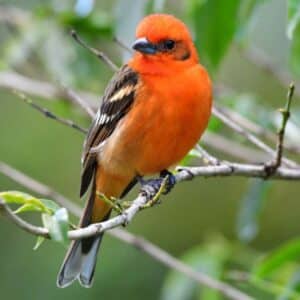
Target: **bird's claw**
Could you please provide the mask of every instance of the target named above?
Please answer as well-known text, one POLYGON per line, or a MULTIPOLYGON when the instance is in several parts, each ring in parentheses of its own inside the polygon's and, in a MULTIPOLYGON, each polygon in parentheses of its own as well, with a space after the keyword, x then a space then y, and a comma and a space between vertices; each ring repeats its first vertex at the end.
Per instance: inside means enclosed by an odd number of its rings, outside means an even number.
POLYGON ((160 173, 160 178, 145 180, 144 181, 141 177, 140 180, 139 180, 142 186, 141 189, 141 193, 142 193, 149 199, 149 203, 145 204, 143 208, 147 208, 160 203, 159 198, 161 194, 165 194, 169 193, 171 189, 172 189, 176 182, 175 176, 171 173, 165 170, 160 173))
POLYGON ((176 179, 174 175, 170 172, 167 170, 163 170, 160 174, 160 178, 164 179, 165 178, 166 178, 166 182, 165 184, 164 191, 161 193, 165 195, 169 193, 172 189, 176 183, 176 179))

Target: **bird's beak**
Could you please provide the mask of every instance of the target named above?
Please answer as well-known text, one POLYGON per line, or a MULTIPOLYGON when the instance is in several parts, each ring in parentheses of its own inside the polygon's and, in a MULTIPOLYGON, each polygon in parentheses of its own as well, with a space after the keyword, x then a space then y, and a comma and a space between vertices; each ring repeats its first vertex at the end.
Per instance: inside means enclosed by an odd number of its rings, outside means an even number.
POLYGON ((140 52, 144 54, 155 54, 157 51, 157 47, 146 39, 146 38, 143 37, 136 40, 132 46, 133 49, 140 52))

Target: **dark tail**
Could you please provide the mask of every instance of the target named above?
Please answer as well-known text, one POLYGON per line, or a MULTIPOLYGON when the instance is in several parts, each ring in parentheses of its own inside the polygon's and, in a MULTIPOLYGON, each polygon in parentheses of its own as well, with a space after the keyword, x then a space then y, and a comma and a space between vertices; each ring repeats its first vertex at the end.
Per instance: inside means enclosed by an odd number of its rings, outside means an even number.
MULTIPOLYGON (((103 232, 99 235, 88 238, 81 240, 72 241, 63 263, 59 272, 57 280, 57 286, 61 288, 69 286, 74 280, 78 279, 81 285, 88 288, 92 285, 93 277, 96 265, 97 259, 97 255, 99 248, 103 236, 103 232)), ((84 211, 83 216, 80 223, 80 227, 87 227, 90 223, 93 206, 95 198, 95 184, 94 182, 92 189, 91 195, 89 200, 84 211)), ((109 213, 103 220, 103 221, 109 218, 109 213)))
POLYGON ((73 241, 70 247, 62 266, 58 275, 57 283, 58 287, 64 288, 68 286, 76 279, 78 279, 81 285, 87 288, 92 285, 93 277, 97 260, 97 255, 100 244, 103 234, 99 236, 83 240, 73 241))

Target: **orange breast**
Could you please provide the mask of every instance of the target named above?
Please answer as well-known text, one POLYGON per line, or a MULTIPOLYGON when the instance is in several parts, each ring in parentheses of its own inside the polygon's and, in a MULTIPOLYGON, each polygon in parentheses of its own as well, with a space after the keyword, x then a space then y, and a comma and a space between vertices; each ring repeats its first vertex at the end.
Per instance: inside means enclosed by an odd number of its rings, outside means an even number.
POLYGON ((211 111, 211 86, 209 78, 205 70, 198 65, 190 69, 188 73, 179 74, 176 78, 161 78, 160 80, 151 76, 142 78, 142 86, 137 95, 137 100, 135 104, 119 127, 110 139, 107 149, 109 149, 110 159, 105 164, 109 169, 121 171, 125 174, 133 172, 144 175, 157 173, 172 166, 180 161, 197 142, 207 126, 211 111))

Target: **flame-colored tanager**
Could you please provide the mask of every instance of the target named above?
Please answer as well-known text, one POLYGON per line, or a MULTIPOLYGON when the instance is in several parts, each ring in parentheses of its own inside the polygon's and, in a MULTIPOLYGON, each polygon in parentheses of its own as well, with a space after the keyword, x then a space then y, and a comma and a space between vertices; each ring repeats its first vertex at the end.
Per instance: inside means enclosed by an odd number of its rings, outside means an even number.
MULTIPOLYGON (((166 174, 166 170, 180 161, 197 142, 207 126, 211 112, 212 98, 212 88, 210 79, 204 67, 199 64, 198 56, 190 34, 185 24, 171 15, 161 14, 153 14, 144 18, 137 27, 136 34, 137 39, 133 45, 134 55, 117 73, 112 79, 106 88, 101 105, 91 126, 85 141, 82 162, 83 166, 80 197, 84 194, 91 182, 91 194, 80 223, 81 227, 108 219, 112 208, 107 201, 101 200, 100 193, 107 197, 122 198, 135 184, 143 176, 157 173, 166 174)), ((91 286, 96 263, 97 254, 103 233, 100 235, 72 242, 58 276, 58 287, 65 287, 77 279, 83 286, 87 287, 91 286)))

